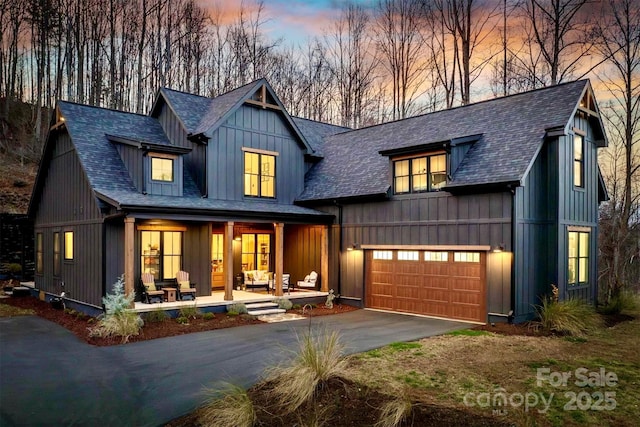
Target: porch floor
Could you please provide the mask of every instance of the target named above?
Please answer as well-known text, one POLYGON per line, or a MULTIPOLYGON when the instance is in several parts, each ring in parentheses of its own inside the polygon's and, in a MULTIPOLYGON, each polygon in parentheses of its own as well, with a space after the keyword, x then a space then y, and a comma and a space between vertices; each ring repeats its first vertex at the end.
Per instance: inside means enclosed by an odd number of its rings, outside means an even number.
MULTIPOLYGON (((239 302, 244 303, 270 302, 276 298, 274 295, 258 291, 253 292, 251 291, 233 290, 233 301, 224 300, 224 291, 216 291, 212 292, 211 296, 197 296, 195 301, 179 301, 148 304, 143 302, 135 302, 134 311, 142 313, 153 311, 158 309, 165 310, 179 309, 183 307, 193 307, 195 302, 195 306, 199 308, 217 306, 224 306, 239 302)), ((295 304, 297 299, 302 299, 316 297, 327 297, 327 292, 303 290, 295 290, 289 294, 285 292, 283 297, 289 299, 295 304)))

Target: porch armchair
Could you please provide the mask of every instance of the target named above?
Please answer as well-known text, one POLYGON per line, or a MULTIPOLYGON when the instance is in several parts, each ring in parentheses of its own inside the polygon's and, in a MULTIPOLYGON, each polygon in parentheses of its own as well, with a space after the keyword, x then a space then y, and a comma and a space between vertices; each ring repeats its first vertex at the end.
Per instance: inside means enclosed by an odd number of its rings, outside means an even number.
POLYGON ((192 286, 189 279, 189 273, 184 271, 178 271, 176 276, 178 295, 178 300, 192 300, 192 301, 196 299, 196 288, 190 287, 192 286))
MULTIPOLYGON (((286 273, 284 274, 283 275, 283 284, 282 286, 283 292, 286 291, 290 294, 290 274, 286 273)), ((273 292, 275 295, 275 279, 271 279, 273 280, 269 280, 269 284, 270 292, 273 292)))
POLYGON ((315 289, 318 277, 318 276, 317 272, 313 271, 311 273, 304 278, 304 280, 300 281, 297 282, 297 286, 300 288, 311 288, 315 289))
POLYGON ((143 301, 146 301, 146 303, 150 304, 155 302, 162 303, 164 298, 164 292, 156 287, 155 282, 154 276, 150 273, 141 273, 141 279, 143 286, 143 291, 142 295, 143 301))

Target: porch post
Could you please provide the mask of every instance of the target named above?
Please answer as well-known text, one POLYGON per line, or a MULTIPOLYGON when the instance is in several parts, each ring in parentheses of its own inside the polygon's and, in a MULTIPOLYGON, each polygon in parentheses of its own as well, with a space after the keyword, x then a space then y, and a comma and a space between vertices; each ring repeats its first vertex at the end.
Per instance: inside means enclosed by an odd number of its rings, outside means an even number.
MULTIPOLYGON (((124 222, 125 226, 124 245, 125 243, 124 252, 124 287, 125 295, 130 295, 134 290, 134 252, 135 230, 134 228, 135 218, 131 217, 125 217, 124 222)), ((132 307, 133 309, 133 302, 132 307)))
POLYGON ((223 266, 225 274, 225 291, 224 300, 233 301, 233 288, 234 284, 233 267, 233 240, 234 222, 231 221, 226 223, 225 227, 224 246, 224 255, 223 266))
POLYGON ((275 296, 283 296, 283 249, 284 223, 276 223, 275 226, 275 278, 275 296))
POLYGON ((321 272, 320 276, 321 290, 323 292, 329 292, 329 240, 328 242, 329 234, 329 226, 325 224, 322 228, 321 237, 321 272))

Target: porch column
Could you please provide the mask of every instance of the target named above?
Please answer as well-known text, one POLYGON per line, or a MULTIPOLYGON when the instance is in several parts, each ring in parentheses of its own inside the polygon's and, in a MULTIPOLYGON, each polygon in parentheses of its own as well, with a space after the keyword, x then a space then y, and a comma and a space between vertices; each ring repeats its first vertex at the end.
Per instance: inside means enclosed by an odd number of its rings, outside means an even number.
MULTIPOLYGON (((126 217, 124 220, 125 227, 124 242, 125 245, 124 250, 124 287, 125 295, 131 295, 134 291, 134 252, 135 230, 134 226, 135 222, 135 218, 131 217, 126 217)), ((132 302, 132 309, 134 304, 132 302)))
POLYGON ((225 274, 225 291, 224 300, 233 301, 233 288, 234 284, 233 269, 233 240, 234 222, 227 222, 225 226, 224 245, 224 254, 223 267, 225 274))
POLYGON ((321 292, 329 292, 329 240, 328 242, 329 234, 329 226, 325 225, 322 229, 321 236, 321 270, 320 274, 321 292))
POLYGON ((276 223, 275 226, 275 278, 275 296, 283 296, 283 251, 284 223, 276 223))

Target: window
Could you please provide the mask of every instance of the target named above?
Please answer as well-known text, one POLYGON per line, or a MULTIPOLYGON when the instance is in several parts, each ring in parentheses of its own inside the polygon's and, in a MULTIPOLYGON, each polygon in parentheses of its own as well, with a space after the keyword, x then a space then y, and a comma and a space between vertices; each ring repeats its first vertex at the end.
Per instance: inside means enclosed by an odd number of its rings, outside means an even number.
POLYGON ((588 276, 589 264, 589 232, 577 231, 568 231, 568 282, 569 286, 576 286, 586 284, 589 280, 588 276))
POLYGON ((74 259, 74 235, 73 231, 68 231, 64 232, 64 257, 65 261, 69 261, 74 259))
POLYGON ((443 187, 446 183, 446 154, 438 154, 436 155, 419 157, 394 161, 394 188, 395 194, 416 193, 430 191, 437 191, 443 187))
POLYGON ((176 231, 141 231, 141 271, 147 273, 153 274, 156 280, 162 280, 175 278, 176 274, 182 267, 182 232, 176 231))
POLYGON ((60 276, 60 261, 61 249, 60 232, 54 232, 53 235, 53 276, 60 276))
POLYGON ((250 270, 264 270, 269 271, 270 263, 270 234, 242 234, 241 242, 242 250, 242 267, 243 271, 250 270))
POLYGON ((397 254, 397 258, 398 260, 411 261, 418 261, 419 257, 419 252, 417 251, 398 251, 397 254))
POLYGON ((43 234, 39 232, 40 233, 36 233, 36 273, 38 274, 42 274, 43 272, 43 234))
POLYGON ((266 154, 251 152, 245 152, 244 157, 244 192, 245 196, 275 198, 275 156, 266 154))
POLYGON ((173 159, 164 158, 156 157, 151 157, 151 176, 152 180, 158 181, 173 182, 173 159))
POLYGON ((393 252, 391 251, 374 250, 373 253, 373 259, 376 260, 392 260, 393 258, 393 252))
POLYGON ((212 259, 211 263, 213 272, 223 272, 224 262, 224 239, 223 234, 212 234, 212 259))
POLYGON ((574 135, 573 154, 574 159, 573 170, 574 186, 579 187, 584 187, 584 168, 583 159, 584 141, 584 137, 578 134, 574 135))
POLYGON ((425 251, 424 256, 424 260, 427 261, 447 262, 448 260, 448 252, 438 251, 425 251))
POLYGON ((458 262, 479 263, 480 261, 480 253, 476 252, 454 252, 454 262, 458 262))

